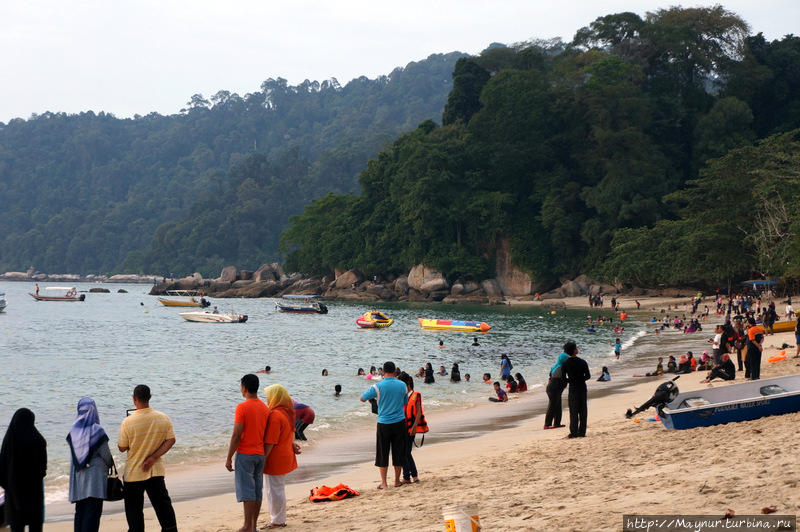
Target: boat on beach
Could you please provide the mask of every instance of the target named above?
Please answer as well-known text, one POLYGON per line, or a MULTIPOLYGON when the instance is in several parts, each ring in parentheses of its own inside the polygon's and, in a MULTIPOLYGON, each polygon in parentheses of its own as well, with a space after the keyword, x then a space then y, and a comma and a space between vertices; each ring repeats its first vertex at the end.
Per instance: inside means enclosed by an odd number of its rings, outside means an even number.
POLYGON ((55 295, 40 295, 37 293, 29 293, 29 295, 38 301, 53 301, 72 302, 85 301, 85 294, 78 295, 76 287, 45 287, 44 291, 64 291, 65 293, 59 296, 55 295))
POLYGON ((243 323, 247 321, 248 317, 247 315, 241 315, 234 313, 222 313, 207 311, 196 311, 194 312, 190 312, 180 313, 180 316, 186 320, 191 322, 208 323, 243 323))
POLYGON ((362 328, 385 328, 390 326, 394 320, 377 310, 373 310, 365 313, 356 319, 356 324, 362 328))
POLYGON ((757 419, 763 417, 796 412, 800 411, 800 374, 763 379, 679 393, 668 403, 656 406, 665 428, 678 430, 757 419))
POLYGON ((428 319, 418 318, 420 326, 426 329, 437 330, 448 330, 468 332, 486 332, 490 330, 491 326, 484 322, 471 321, 449 320, 428 319))
POLYGON ((789 332, 794 331, 797 323, 795 319, 795 321, 789 321, 777 322, 773 324, 772 328, 773 332, 777 333, 782 332, 789 332))
POLYGON ((280 301, 276 302, 276 310, 281 312, 311 314, 315 313, 320 314, 328 314, 328 307, 315 299, 320 296, 312 295, 301 295, 289 294, 281 297, 290 301, 280 301))
POLYGON ((168 299, 160 297, 156 298, 165 306, 172 307, 197 307, 204 308, 210 306, 210 302, 203 297, 197 290, 170 290, 165 293, 170 296, 188 298, 179 300, 173 299, 168 299))

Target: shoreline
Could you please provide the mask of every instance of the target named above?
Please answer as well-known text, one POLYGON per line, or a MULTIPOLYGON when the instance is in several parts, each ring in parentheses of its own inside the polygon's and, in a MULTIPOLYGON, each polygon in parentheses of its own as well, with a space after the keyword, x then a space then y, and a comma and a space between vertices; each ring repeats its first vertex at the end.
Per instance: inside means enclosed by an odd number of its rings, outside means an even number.
MULTIPOLYGON (((482 525, 487 529, 519 529, 618 530, 623 513, 688 513, 721 515, 730 507, 738 514, 758 514, 762 506, 777 505, 780 514, 796 514, 800 508, 795 496, 797 467, 792 454, 779 452, 793 446, 800 413, 764 418, 758 420, 680 431, 668 431, 659 423, 646 421, 655 411, 643 412, 640 424, 623 418, 625 409, 648 400, 663 378, 641 379, 616 393, 590 399, 587 439, 566 441, 564 430, 541 431, 541 415, 533 416, 519 426, 498 430, 470 439, 428 445, 414 451, 421 478, 420 484, 377 491, 378 471, 368 462, 318 480, 287 484, 288 526, 337 530, 389 530, 409 528, 411 518, 417 530, 441 530, 443 504, 477 502, 482 525), (306 498, 310 487, 345 483, 362 493, 359 497, 331 503, 310 503, 306 498)), ((228 493, 174 504, 182 531, 237 530, 241 521, 241 505, 236 503, 231 489, 228 493)), ((797 372, 796 358, 769 365, 766 360, 791 333, 783 333, 767 337, 762 369, 765 377, 797 372)), ((103 530, 115 531, 127 529, 123 513, 103 516, 103 530)), ((700 388, 703 371, 681 376, 680 385, 683 391, 700 388)), ((72 529, 69 522, 48 523, 48 530, 65 531, 72 529)), ((156 526, 152 510, 145 510, 148 526, 156 526)))
MULTIPOLYGON (((465 409, 448 409, 425 414, 436 431, 429 433, 425 442, 433 447, 446 446, 466 441, 474 441, 499 432, 517 430, 543 415, 546 408, 546 397, 541 384, 503 406, 501 413, 496 405, 489 403, 476 403, 465 409)), ((323 438, 304 449, 299 471, 293 474, 292 485, 306 486, 317 485, 332 473, 346 477, 363 468, 371 459, 374 449, 373 433, 375 425, 371 423, 364 429, 349 436, 333 435, 323 438)), ((168 465, 167 481, 171 495, 177 504, 191 504, 209 497, 220 497, 232 492, 232 476, 221 467, 224 457, 218 461, 207 460, 202 463, 182 465, 168 465)), ((651 346, 649 350, 623 362, 614 369, 615 375, 611 383, 590 383, 590 401, 628 394, 628 389, 639 384, 640 380, 624 376, 643 369, 650 369, 654 358, 662 347, 651 346)), ((49 524, 69 522, 75 509, 67 501, 48 504, 49 524)), ((122 503, 107 503, 104 514, 113 515, 123 511, 122 503)), ((670 346, 685 338, 681 335, 667 339, 670 346)), ((599 365, 591 369, 594 376, 598 373, 599 365)))

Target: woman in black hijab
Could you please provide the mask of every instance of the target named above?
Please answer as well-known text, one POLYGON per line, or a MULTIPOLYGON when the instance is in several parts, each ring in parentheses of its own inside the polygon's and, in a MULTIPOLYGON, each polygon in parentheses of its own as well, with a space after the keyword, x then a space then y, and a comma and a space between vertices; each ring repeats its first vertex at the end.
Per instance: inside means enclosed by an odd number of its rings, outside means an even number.
POLYGON ((35 416, 33 412, 25 407, 15 411, 7 430, 0 451, 0 485, 5 490, 6 504, 6 516, 12 532, 22 532, 27 524, 31 532, 41 532, 44 518, 44 494, 43 479, 45 475, 47 462, 46 449, 46 442, 34 425, 35 416))

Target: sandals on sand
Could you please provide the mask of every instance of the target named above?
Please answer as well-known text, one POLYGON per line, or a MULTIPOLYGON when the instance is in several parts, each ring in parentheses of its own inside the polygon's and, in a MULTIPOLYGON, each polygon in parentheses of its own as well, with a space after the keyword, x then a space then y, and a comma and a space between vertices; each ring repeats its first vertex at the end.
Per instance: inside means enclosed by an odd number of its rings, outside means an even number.
POLYGON ((278 528, 282 528, 287 526, 286 523, 279 524, 271 523, 265 526, 260 530, 264 530, 278 528))

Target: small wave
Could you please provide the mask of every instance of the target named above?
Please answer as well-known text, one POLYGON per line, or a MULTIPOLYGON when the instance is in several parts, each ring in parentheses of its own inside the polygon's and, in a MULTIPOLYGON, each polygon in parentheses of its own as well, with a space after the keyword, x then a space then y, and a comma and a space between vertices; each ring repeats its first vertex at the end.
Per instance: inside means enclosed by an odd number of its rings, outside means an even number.
POLYGON ((67 501, 69 493, 68 489, 58 489, 50 491, 48 490, 45 494, 45 503, 62 502, 67 501))
POLYGON ((646 335, 649 332, 645 330, 641 330, 633 335, 627 340, 622 343, 622 348, 628 348, 634 345, 636 340, 646 335))

